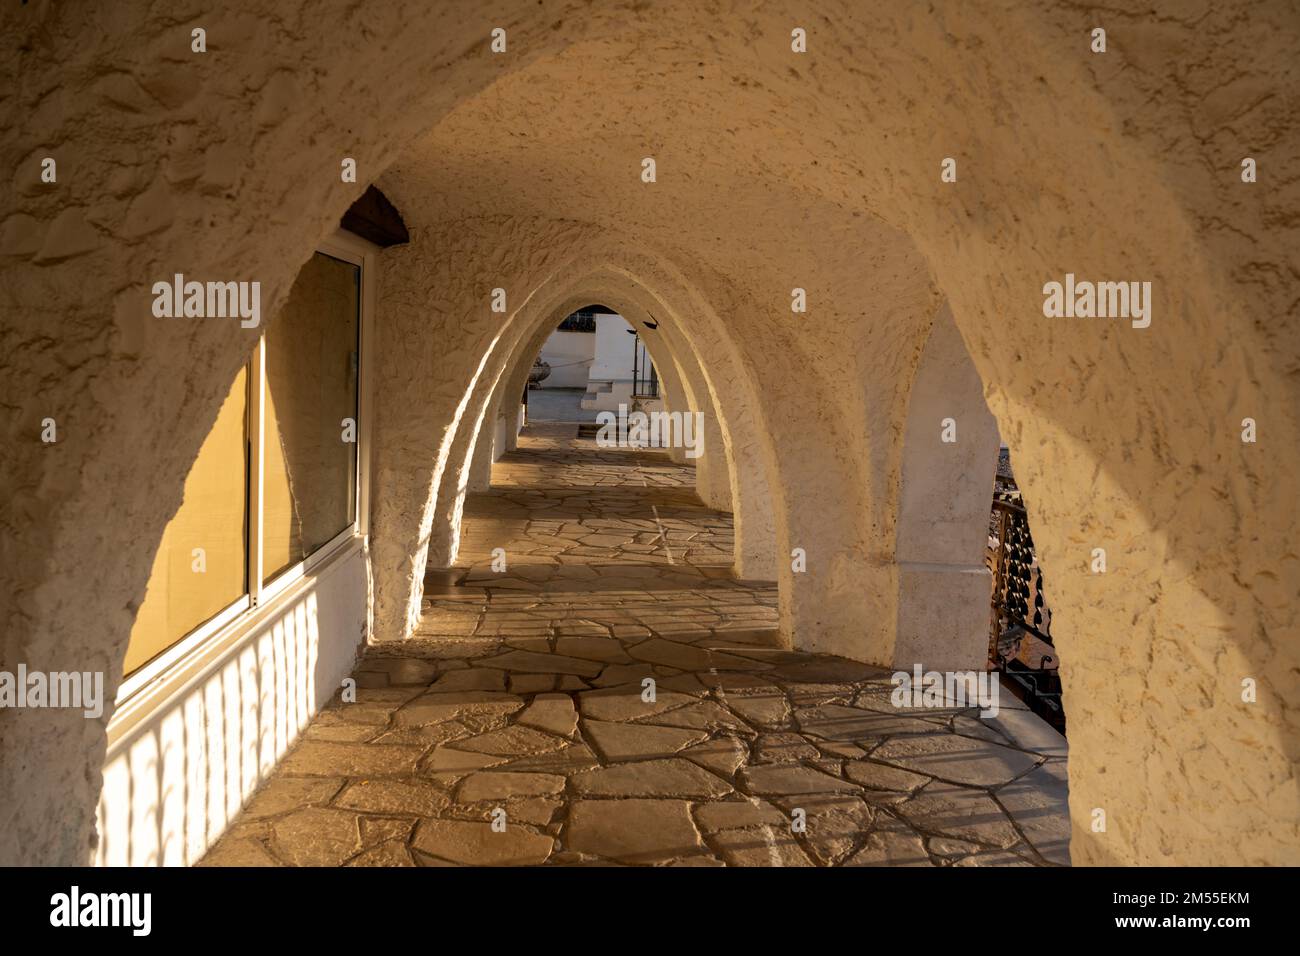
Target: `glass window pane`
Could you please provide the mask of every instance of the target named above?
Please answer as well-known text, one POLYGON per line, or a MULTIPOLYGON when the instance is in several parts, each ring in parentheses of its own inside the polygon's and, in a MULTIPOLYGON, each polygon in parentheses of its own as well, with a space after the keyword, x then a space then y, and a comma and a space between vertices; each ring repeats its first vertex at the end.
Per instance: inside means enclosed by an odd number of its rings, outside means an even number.
POLYGON ((358 341, 360 320, 360 267, 317 252, 298 275, 286 305, 265 335, 263 487, 263 569, 265 582, 304 559, 352 524, 355 519, 357 459, 355 428, 346 436, 344 419, 357 420, 358 341))
POLYGON ((183 502, 167 526, 155 558, 145 596, 133 626, 127 650, 125 673, 129 674, 177 642, 246 593, 247 538, 246 509, 248 454, 247 429, 247 369, 241 369, 185 481, 183 502))

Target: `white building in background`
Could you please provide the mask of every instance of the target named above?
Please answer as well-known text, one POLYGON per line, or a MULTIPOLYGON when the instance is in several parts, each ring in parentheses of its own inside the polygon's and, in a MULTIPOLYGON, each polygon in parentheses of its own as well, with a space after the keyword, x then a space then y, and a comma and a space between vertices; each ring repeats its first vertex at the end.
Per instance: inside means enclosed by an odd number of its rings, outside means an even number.
POLYGON ((595 411, 608 410, 615 411, 622 405, 650 410, 659 404, 658 378, 644 343, 621 315, 597 306, 577 312, 568 318, 546 339, 539 358, 550 366, 550 374, 539 384, 543 388, 584 388, 581 408, 595 411))

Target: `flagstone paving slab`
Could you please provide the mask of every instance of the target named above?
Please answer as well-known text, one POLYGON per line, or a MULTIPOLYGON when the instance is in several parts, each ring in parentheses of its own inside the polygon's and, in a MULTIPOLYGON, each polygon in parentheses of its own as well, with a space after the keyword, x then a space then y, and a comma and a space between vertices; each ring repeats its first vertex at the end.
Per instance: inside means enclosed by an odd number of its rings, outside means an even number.
POLYGON ((576 800, 571 806, 566 842, 572 849, 601 858, 626 863, 658 863, 678 858, 698 855, 704 851, 702 840, 691 819, 688 802, 681 800, 628 799, 618 801, 576 800))
POLYGON ((504 866, 535 865, 544 863, 554 847, 554 839, 519 826, 507 826, 501 831, 494 830, 492 823, 454 820, 425 820, 417 827, 412 845, 423 852, 462 865, 504 866))
POLYGON ((459 567, 430 570, 421 623, 412 640, 369 647, 356 668, 356 702, 335 695, 204 859, 203 865, 458 866, 563 865, 900 866, 1069 865, 1065 740, 1007 697, 997 720, 982 720, 973 707, 895 707, 889 670, 780 646, 775 583, 738 581, 731 572, 732 518, 702 505, 693 491, 693 467, 673 464, 664 453, 605 450, 553 426, 534 426, 521 435, 519 448, 494 465, 492 490, 467 496, 459 567), (492 549, 506 548, 509 572, 492 571, 492 549))
POLYGON ((953 783, 984 787, 1000 786, 1034 768, 1041 761, 1038 757, 1010 747, 949 733, 932 733, 923 735, 899 736, 886 742, 871 752, 873 759, 953 783))
POLYGON ((580 773, 570 779, 576 792, 584 796, 629 797, 688 797, 712 799, 729 794, 733 788, 716 776, 686 759, 668 758, 617 764, 580 773))
POLYGON ((636 724, 587 720, 582 727, 584 735, 607 761, 618 761, 638 758, 665 757, 674 755, 688 746, 701 742, 707 738, 708 732, 681 728, 656 726, 652 724, 636 724))

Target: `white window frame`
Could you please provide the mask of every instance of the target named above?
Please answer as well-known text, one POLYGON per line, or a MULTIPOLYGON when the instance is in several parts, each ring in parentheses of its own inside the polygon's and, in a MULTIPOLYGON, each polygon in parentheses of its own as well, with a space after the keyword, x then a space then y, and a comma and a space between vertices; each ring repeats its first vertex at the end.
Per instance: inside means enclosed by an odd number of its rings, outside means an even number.
POLYGON ((357 472, 354 522, 302 561, 286 569, 264 586, 262 560, 264 466, 261 453, 265 436, 265 332, 259 339, 250 362, 248 405, 251 445, 247 502, 249 521, 248 590, 224 609, 122 680, 116 696, 116 712, 110 724, 110 740, 125 721, 133 724, 142 718, 142 706, 160 702, 215 660, 279 606, 303 582, 343 555, 368 548, 371 450, 370 425, 373 419, 373 326, 377 245, 341 229, 318 244, 316 251, 361 267, 357 422, 357 472))

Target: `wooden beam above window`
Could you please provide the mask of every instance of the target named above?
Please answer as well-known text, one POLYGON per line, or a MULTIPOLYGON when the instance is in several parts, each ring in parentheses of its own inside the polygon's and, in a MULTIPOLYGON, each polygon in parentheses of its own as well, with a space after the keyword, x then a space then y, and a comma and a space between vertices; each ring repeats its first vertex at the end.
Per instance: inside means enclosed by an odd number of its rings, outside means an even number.
POLYGON ((342 228, 381 247, 388 247, 409 242, 409 234, 399 212, 381 191, 371 185, 343 216, 340 223, 342 228))

